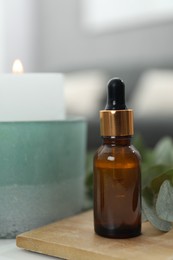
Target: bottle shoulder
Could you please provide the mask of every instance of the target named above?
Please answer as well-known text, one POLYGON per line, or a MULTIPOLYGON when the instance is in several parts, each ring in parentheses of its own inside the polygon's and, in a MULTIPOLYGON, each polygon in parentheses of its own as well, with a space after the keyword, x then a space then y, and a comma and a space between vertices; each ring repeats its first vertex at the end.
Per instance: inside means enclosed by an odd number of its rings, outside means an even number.
POLYGON ((94 159, 94 164, 99 167, 102 167, 104 163, 104 167, 115 167, 115 166, 119 167, 120 165, 124 167, 126 166, 129 167, 139 166, 141 159, 140 153, 139 152, 133 145, 125 146, 117 146, 107 145, 103 145, 99 147, 95 154, 94 159))
POLYGON ((95 154, 96 157, 100 157, 101 155, 101 157, 110 153, 111 154, 118 154, 123 153, 123 155, 130 155, 130 154, 136 157, 138 157, 139 160, 141 156, 140 155, 139 151, 132 145, 127 146, 105 145, 101 145, 97 150, 95 154))

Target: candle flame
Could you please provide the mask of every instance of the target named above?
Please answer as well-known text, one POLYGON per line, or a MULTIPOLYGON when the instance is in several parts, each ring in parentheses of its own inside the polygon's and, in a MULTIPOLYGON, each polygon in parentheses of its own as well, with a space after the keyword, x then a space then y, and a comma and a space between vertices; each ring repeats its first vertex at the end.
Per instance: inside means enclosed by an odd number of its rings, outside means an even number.
POLYGON ((22 63, 19 59, 16 59, 13 64, 12 68, 12 72, 15 74, 22 74, 24 71, 22 63))

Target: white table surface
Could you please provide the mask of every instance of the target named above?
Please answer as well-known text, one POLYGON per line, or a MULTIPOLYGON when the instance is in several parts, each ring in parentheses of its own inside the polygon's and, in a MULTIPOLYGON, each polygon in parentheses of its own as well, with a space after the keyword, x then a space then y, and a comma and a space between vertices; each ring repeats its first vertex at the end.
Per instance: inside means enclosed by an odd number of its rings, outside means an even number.
POLYGON ((21 249, 16 246, 16 240, 14 239, 0 239, 0 260, 48 260, 59 259, 61 258, 52 257, 44 255, 31 252, 21 249))

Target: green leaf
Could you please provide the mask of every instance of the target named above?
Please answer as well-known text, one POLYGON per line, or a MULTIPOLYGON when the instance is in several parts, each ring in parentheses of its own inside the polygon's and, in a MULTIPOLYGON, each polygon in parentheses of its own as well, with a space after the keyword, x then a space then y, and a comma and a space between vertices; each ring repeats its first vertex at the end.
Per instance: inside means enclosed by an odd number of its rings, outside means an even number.
POLYGON ((148 149, 144 143, 143 140, 142 136, 140 134, 136 134, 134 138, 133 139, 133 143, 136 148, 137 148, 141 155, 145 154, 148 149))
POLYGON ((159 193, 160 188, 162 184, 165 180, 169 180, 173 186, 173 169, 171 169, 169 170, 157 177, 152 180, 150 186, 154 193, 159 193))
POLYGON ((158 198, 156 202, 156 211, 158 215, 161 219, 163 219, 167 221, 173 222, 173 187, 170 182, 169 180, 165 180, 161 186, 160 189, 158 196, 158 198))
POLYGON ((171 223, 162 219, 157 216, 157 213, 155 209, 155 197, 150 188, 146 187, 143 191, 142 202, 142 208, 144 212, 145 215, 151 224, 158 229, 165 232, 169 231, 171 229, 172 225, 171 223))
POLYGON ((156 165, 152 166, 142 171, 142 184, 143 188, 147 186, 150 186, 151 181, 157 177, 161 175, 166 171, 170 169, 170 167, 166 165, 156 165))
POLYGON ((154 152, 155 163, 158 164, 162 164, 173 165, 173 143, 171 138, 169 137, 164 137, 159 141, 155 147, 153 152, 154 152))
POLYGON ((146 167, 144 168, 151 166, 155 164, 155 159, 153 151, 150 149, 148 149, 145 151, 146 152, 142 154, 142 161, 143 167, 146 167))
POLYGON ((147 166, 152 165, 154 164, 154 160, 153 151, 152 149, 147 147, 144 143, 141 135, 139 134, 135 135, 135 136, 133 140, 133 143, 134 145, 140 153, 140 154, 142 158, 142 167, 146 167, 147 166))

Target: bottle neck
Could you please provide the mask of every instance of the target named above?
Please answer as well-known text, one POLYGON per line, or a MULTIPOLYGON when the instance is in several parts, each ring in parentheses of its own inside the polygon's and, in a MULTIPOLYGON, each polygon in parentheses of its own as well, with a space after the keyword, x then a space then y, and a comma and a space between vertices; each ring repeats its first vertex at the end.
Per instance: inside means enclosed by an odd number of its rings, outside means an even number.
POLYGON ((115 146, 129 146, 131 144, 131 140, 132 136, 102 136, 103 142, 103 144, 115 146))

